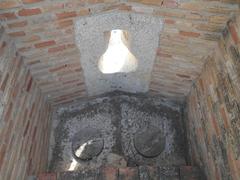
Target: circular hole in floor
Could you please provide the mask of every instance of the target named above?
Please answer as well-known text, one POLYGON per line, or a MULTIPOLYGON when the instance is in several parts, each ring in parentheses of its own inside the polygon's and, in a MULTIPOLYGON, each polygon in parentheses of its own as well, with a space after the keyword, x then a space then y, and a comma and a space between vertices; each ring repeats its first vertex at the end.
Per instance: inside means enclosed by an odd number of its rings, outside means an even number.
POLYGON ((81 160, 85 161, 90 160, 95 157, 99 155, 102 151, 104 147, 104 140, 100 131, 96 129, 92 128, 81 129, 78 133, 77 132, 74 136, 72 142, 72 149, 73 157, 77 160, 81 160))
POLYGON ((165 137, 163 132, 159 129, 153 126, 149 126, 149 127, 144 128, 137 131, 134 136, 134 146, 137 152, 143 156, 148 158, 152 158, 156 157, 162 153, 165 148, 165 137))

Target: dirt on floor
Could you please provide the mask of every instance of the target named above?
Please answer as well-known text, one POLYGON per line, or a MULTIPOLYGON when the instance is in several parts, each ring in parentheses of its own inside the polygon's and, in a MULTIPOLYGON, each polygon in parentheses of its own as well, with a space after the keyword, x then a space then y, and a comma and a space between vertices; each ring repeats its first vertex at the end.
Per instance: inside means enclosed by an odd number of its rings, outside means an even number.
MULTIPOLYGON (((77 102, 60 107, 56 109, 53 115, 53 126, 49 156, 49 170, 57 172, 62 171, 75 170, 87 168, 96 168, 104 165, 121 166, 157 165, 160 166, 178 166, 186 164, 185 158, 186 150, 181 111, 182 105, 178 103, 166 100, 160 97, 152 97, 140 94, 139 95, 116 92, 115 93, 107 94, 94 98, 81 100, 77 102), (87 161, 81 160, 75 161, 72 149, 72 142, 77 133, 90 128, 95 129, 101 132, 101 136, 104 141, 104 147, 98 155, 87 161), (155 157, 147 157, 140 153, 136 148, 135 138, 137 133, 146 129, 150 132, 145 136, 152 135, 151 127, 157 128, 153 132, 161 131, 164 144, 161 146, 155 146, 154 143, 147 143, 145 148, 138 139, 138 147, 143 148, 143 152, 152 153, 158 151, 159 147, 159 154, 155 157), (155 148, 153 152, 151 148, 155 148)), ((149 141, 140 135, 144 142, 149 141)))

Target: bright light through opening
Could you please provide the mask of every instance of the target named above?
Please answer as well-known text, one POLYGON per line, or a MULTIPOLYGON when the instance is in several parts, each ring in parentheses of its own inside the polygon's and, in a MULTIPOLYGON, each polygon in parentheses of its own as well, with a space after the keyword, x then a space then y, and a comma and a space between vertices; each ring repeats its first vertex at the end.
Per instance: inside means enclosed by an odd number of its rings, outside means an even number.
POLYGON ((110 74, 120 72, 124 72, 126 73, 136 71, 137 67, 137 60, 134 56, 129 50, 126 45, 127 44, 127 40, 125 37, 126 33, 125 33, 121 30, 112 30, 111 33, 109 42, 108 47, 106 51, 102 56, 99 61, 98 65, 101 72, 105 74, 110 74))
MULTIPOLYGON (((82 153, 85 149, 86 145, 91 144, 92 144, 92 140, 89 141, 83 144, 75 151, 75 155, 78 157, 80 157, 82 153)), ((73 157, 72 162, 73 163, 71 163, 69 168, 68 171, 74 171, 78 163, 77 162, 73 157)))

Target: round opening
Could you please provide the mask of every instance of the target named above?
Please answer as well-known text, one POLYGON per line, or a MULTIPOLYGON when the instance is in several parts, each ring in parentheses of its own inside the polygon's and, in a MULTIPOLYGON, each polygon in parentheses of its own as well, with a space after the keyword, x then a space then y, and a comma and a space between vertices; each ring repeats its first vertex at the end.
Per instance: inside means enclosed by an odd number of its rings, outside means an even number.
POLYGON ((104 141, 103 139, 100 131, 96 129, 88 128, 86 129, 84 129, 75 134, 75 135, 72 142, 72 147, 73 157, 77 160, 90 160, 94 157, 98 156, 102 151, 104 146, 104 141))
POLYGON ((159 129, 153 126, 149 126, 149 127, 139 130, 134 136, 134 146, 138 153, 145 157, 150 158, 156 157, 156 156, 160 155, 165 148, 165 138, 163 132, 159 129))
POLYGON ((138 64, 138 62, 134 55, 130 52, 128 47, 129 45, 128 39, 128 34, 127 32, 122 30, 117 29, 111 31, 110 36, 108 47, 104 54, 101 57, 98 64, 99 70, 104 74, 110 74, 122 72, 127 73, 136 71, 138 64))

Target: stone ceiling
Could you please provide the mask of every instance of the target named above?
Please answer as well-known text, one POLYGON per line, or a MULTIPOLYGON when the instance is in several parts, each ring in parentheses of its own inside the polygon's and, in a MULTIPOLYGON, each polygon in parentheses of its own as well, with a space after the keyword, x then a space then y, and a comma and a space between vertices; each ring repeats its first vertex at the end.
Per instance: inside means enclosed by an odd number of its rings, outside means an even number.
POLYGON ((119 0, 87 0, 89 1, 78 0, 0 0, 0 22, 5 27, 5 31, 15 40, 18 51, 24 58, 25 65, 29 68, 38 86, 54 105, 70 101, 79 97, 83 97, 87 95, 82 68, 80 62, 80 55, 79 50, 75 43, 74 22, 77 17, 84 16, 107 11, 118 10, 149 14, 161 17, 164 23, 163 29, 160 35, 160 43, 156 53, 155 63, 153 68, 149 92, 156 93, 172 98, 182 99, 188 94, 191 85, 201 72, 204 63, 212 53, 226 26, 227 22, 237 14, 239 14, 239 0, 202 1, 190 0, 131 0, 127 1, 119 0))

